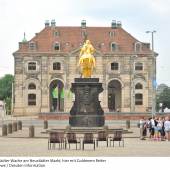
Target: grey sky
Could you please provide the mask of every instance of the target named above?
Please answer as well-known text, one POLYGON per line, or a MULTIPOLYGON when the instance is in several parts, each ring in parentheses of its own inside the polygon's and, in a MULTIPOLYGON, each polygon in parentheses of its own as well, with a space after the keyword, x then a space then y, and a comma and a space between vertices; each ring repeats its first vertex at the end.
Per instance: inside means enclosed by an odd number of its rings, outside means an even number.
POLYGON ((36 32, 40 32, 44 27, 44 21, 47 19, 55 19, 58 26, 65 25, 79 25, 82 19, 86 20, 88 26, 110 26, 111 20, 115 19, 122 22, 123 28, 139 40, 145 42, 151 42, 151 35, 144 32, 148 30, 155 30, 158 32, 154 35, 155 45, 155 51, 159 53, 157 60, 157 80, 158 84, 163 83, 170 85, 170 80, 168 75, 170 75, 169 60, 169 53, 170 44, 169 46, 170 32, 170 0, 106 0, 102 1, 96 0, 0 0, 0 73, 0 77, 7 73, 13 74, 13 70, 14 66, 12 53, 18 49, 18 42, 22 41, 24 32, 26 32, 27 41, 34 36, 36 32))

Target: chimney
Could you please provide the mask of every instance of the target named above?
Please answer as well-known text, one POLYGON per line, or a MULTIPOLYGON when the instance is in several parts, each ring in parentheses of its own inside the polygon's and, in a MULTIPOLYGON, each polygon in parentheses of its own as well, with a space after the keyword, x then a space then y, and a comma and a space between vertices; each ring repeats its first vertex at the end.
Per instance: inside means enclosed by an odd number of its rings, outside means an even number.
POLYGON ((46 20, 45 23, 45 27, 49 27, 50 23, 49 24, 49 20, 46 20))
POLYGON ((56 23, 54 18, 52 21, 51 19, 51 26, 54 27, 56 26, 56 23))
POLYGON ((116 20, 112 20, 111 25, 111 27, 112 29, 117 28, 116 20))
POLYGON ((86 28, 86 20, 82 20, 81 23, 81 28, 86 28))
POLYGON ((122 27, 122 25, 121 21, 117 21, 117 27, 122 27))

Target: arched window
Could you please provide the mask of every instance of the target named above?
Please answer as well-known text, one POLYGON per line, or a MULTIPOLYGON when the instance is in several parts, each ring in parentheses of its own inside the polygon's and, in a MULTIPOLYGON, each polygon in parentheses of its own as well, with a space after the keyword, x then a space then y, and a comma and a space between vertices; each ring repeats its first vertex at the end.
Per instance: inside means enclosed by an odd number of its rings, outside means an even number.
POLYGON ((139 71, 142 70, 143 70, 143 63, 135 63, 135 70, 139 71))
POLYGON ((111 51, 113 52, 117 50, 117 44, 113 42, 111 44, 111 51))
POLYGON ((36 89, 36 85, 34 83, 30 83, 28 86, 28 88, 29 90, 36 89))
POLYGON ((61 63, 59 62, 54 62, 53 65, 53 70, 61 70, 61 63))
POLYGON ((28 70, 36 70, 36 62, 29 62, 28 65, 28 70))
POLYGON ((60 43, 56 42, 54 45, 54 50, 56 51, 60 51, 60 43))
POLYGON ((141 83, 137 83, 135 86, 135 89, 143 89, 143 85, 141 83))
POLYGON ((135 52, 140 52, 141 50, 141 43, 140 42, 136 42, 135 45, 135 52))
POLYGON ((115 62, 114 62, 112 63, 111 64, 111 70, 118 70, 119 68, 119 63, 115 62))
POLYGON ((28 94, 28 105, 31 106, 36 105, 36 94, 28 94))
POLYGON ((135 94, 135 105, 143 105, 143 94, 139 93, 135 94))

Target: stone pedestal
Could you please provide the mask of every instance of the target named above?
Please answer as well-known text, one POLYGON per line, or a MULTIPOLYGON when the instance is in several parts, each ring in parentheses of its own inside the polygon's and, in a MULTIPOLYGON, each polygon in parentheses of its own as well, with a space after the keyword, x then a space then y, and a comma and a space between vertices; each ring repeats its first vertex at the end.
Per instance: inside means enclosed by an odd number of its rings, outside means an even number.
POLYGON ((99 83, 99 79, 97 78, 75 78, 75 82, 73 83, 72 84, 71 90, 75 95, 75 100, 70 112, 69 122, 70 126, 75 127, 99 127, 104 126, 105 121, 104 116, 104 112, 102 108, 101 107, 99 99, 99 93, 103 92, 102 83, 99 83))

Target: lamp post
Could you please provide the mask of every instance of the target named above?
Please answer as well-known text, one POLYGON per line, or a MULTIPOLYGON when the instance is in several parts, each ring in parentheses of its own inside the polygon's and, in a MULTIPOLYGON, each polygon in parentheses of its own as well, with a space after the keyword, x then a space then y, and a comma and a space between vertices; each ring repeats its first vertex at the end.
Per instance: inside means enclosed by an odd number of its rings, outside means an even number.
POLYGON ((155 111, 156 102, 156 86, 155 88, 156 84, 156 61, 154 53, 154 33, 156 33, 156 31, 154 30, 150 31, 146 31, 146 33, 150 33, 151 34, 152 46, 152 52, 153 62, 152 77, 152 118, 154 114, 155 116, 156 110, 155 111))

